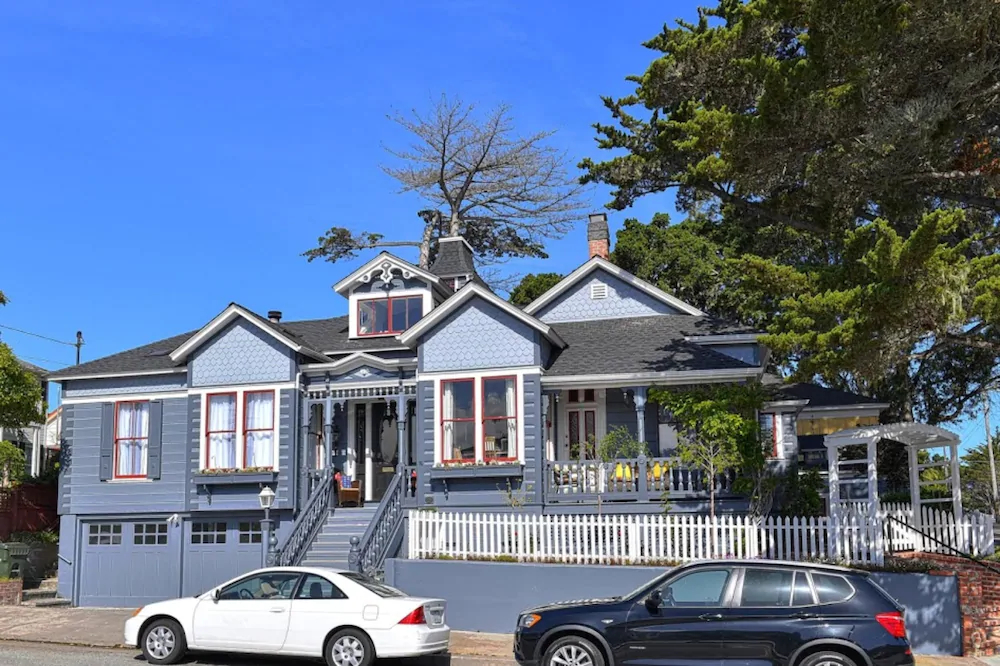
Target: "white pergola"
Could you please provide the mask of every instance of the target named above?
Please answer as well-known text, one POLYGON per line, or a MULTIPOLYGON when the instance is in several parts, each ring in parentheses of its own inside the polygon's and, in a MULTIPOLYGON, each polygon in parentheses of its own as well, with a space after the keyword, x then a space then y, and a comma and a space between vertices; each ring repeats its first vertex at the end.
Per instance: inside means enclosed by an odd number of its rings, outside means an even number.
POLYGON ((952 502, 956 522, 962 520, 962 505, 958 449, 959 437, 951 432, 935 426, 915 423, 896 423, 892 424, 860 427, 837 432, 825 437, 829 467, 829 488, 831 512, 841 508, 841 471, 843 467, 865 464, 867 469, 868 507, 871 514, 879 510, 878 482, 876 461, 878 443, 884 439, 903 443, 908 450, 909 473, 914 526, 918 527, 924 505, 952 502), (950 493, 948 497, 932 499, 921 499, 921 486, 945 485, 950 493), (948 453, 944 460, 932 461, 922 464, 918 462, 918 451, 929 449, 945 449, 948 453), (845 447, 865 445, 867 453, 865 459, 840 460, 840 450, 845 447), (944 479, 928 481, 920 481, 920 471, 931 468, 945 468, 949 471, 944 479))

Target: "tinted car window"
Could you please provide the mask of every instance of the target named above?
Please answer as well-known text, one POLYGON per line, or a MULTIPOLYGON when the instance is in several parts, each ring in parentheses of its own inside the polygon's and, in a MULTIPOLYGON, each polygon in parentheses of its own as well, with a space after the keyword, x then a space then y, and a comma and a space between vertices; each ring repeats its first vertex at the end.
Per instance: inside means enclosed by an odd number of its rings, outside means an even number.
POLYGON ((812 577, 819 603, 835 603, 845 601, 853 595, 854 589, 847 580, 840 576, 825 574, 813 573, 812 577))
POLYGON ((347 599, 346 595, 337 587, 327 579, 316 575, 311 574, 306 576, 298 591, 295 598, 302 600, 316 600, 347 599))
POLYGON ((793 598, 792 602, 793 606, 803 606, 815 604, 812 590, 806 573, 802 572, 796 572, 793 591, 793 598))
POLYGON ((370 578, 354 572, 340 572, 342 577, 354 582, 377 595, 384 598, 407 597, 405 593, 399 590, 377 582, 370 578))
POLYGON ((290 599, 296 583, 300 575, 296 573, 279 573, 275 572, 257 575, 241 580, 223 589, 219 595, 219 600, 259 600, 290 599))
POLYGON ((740 605, 744 607, 787 607, 791 602, 794 572, 774 569, 746 569, 744 576, 740 605))
POLYGON ((680 576, 661 588, 662 602, 663 606, 704 606, 709 607, 722 605, 723 598, 731 573, 731 569, 715 569, 703 571, 696 571, 680 576))

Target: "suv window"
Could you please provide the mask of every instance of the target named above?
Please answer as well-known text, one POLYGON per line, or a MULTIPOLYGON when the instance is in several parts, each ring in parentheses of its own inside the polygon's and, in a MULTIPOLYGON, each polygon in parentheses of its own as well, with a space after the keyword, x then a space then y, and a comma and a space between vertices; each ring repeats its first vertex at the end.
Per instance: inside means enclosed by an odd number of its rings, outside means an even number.
POLYGON ((821 604, 842 602, 850 599, 854 592, 853 586, 842 576, 816 573, 812 573, 812 577, 819 603, 821 604))
POLYGON ((741 607, 789 607, 792 595, 794 572, 776 569, 755 569, 749 568, 745 570, 740 602, 741 607))
POLYGON ((805 606, 816 604, 808 576, 805 572, 796 572, 794 584, 792 606, 805 606))
POLYGON ((721 606, 732 572, 731 568, 696 571, 686 574, 672 580, 661 588, 662 606, 712 607, 721 606))

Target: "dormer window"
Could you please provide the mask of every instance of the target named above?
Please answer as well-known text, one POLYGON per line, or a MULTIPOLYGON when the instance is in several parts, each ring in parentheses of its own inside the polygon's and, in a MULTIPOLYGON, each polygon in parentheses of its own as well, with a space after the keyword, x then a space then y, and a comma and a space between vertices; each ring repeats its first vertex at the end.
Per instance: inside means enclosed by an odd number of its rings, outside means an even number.
POLYGON ((409 296, 404 297, 363 299, 358 301, 358 336, 367 336, 395 334, 404 332, 423 317, 423 296, 409 296))

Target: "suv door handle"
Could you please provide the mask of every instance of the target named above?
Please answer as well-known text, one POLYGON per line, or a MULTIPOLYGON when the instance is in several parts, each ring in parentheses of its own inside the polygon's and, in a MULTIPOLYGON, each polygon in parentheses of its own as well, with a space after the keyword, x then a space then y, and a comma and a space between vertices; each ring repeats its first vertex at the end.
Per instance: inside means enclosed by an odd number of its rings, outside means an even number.
POLYGON ((723 615, 715 613, 717 614, 703 614, 699 616, 699 619, 708 621, 709 620, 721 620, 723 615))

